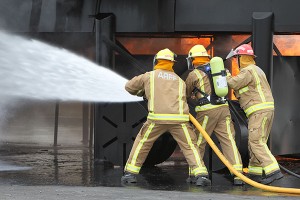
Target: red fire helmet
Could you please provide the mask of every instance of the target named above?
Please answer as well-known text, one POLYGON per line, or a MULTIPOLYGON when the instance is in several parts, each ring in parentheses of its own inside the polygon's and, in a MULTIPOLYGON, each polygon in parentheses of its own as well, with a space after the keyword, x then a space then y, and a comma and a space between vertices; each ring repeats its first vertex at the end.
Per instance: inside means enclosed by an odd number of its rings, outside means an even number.
POLYGON ((226 59, 239 55, 249 55, 255 57, 257 56, 253 54, 255 53, 254 52, 252 48, 249 44, 245 44, 241 45, 234 50, 232 49, 230 53, 227 55, 226 59))

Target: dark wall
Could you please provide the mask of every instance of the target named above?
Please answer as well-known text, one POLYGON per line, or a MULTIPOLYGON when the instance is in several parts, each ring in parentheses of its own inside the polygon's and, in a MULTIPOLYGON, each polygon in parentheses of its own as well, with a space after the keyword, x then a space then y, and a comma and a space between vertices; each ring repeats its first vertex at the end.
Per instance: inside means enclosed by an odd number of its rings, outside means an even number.
POLYGON ((88 16, 95 14, 95 4, 96 0, 0 0, 0 30, 2 29, 15 32, 93 32, 93 19, 88 16))
POLYGON ((151 32, 174 32, 174 18, 175 4, 175 0, 163 0, 165 1, 155 0, 102 0, 101 7, 100 11, 104 13, 114 13, 116 16, 117 32, 142 32, 146 33, 151 32))
POLYGON ((32 1, 30 0, 23 0, 25 1, 19 0, 1 0, 0 3, 0 30, 2 29, 16 31, 29 31, 30 14, 31 14, 32 1))
POLYGON ((151 1, 145 0, 102 0, 101 8, 101 12, 111 12, 116 15, 117 25, 117 32, 193 32, 197 31, 202 32, 252 32, 252 12, 273 12, 275 16, 274 21, 274 26, 275 32, 300 32, 300 12, 297 11, 300 6, 300 1, 296 0, 251 0, 209 0, 166 0, 162 1, 156 0, 151 1))
POLYGON ((22 32, 92 32, 94 29, 94 21, 91 16, 98 12, 107 13, 112 13, 116 15, 116 31, 120 33, 153 33, 157 32, 162 33, 171 32, 251 32, 252 12, 274 12, 274 26, 275 32, 300 32, 300 14, 299 10, 300 4, 300 0, 225 0, 150 0, 51 0, 0 0, 0 29, 22 32))
POLYGON ((276 155, 300 153, 299 141, 300 133, 299 134, 300 126, 300 116, 299 97, 298 99, 300 88, 300 57, 274 57, 274 72, 273 76, 274 81, 272 90, 275 102, 275 116, 272 129, 271 136, 271 146, 272 152, 276 155))
POLYGON ((294 0, 288 0, 284 1, 280 0, 228 0, 224 1, 220 0, 212 0, 208 1, 204 0, 188 0, 188 4, 186 0, 176 0, 175 31, 200 31, 213 32, 217 31, 226 32, 251 32, 252 14, 254 12, 273 12, 275 16, 274 23, 274 28, 275 32, 300 32, 300 13, 298 8, 300 7, 300 1, 294 0))
POLYGON ((263 1, 259 4, 252 4, 256 1, 236 0, 228 0, 224 1, 212 0, 208 1, 198 0, 189 0, 189 4, 184 0, 176 0, 176 11, 175 30, 178 31, 225 31, 234 31, 251 32, 251 19, 253 10, 260 11, 269 11, 267 4, 263 1), (243 7, 245 9, 240 9, 243 7))

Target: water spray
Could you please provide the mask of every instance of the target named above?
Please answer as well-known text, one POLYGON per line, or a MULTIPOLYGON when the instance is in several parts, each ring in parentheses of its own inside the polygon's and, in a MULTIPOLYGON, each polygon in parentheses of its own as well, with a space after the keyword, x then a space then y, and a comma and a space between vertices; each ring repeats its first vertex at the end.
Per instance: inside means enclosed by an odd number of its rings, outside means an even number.
POLYGON ((18 98, 44 100, 77 101, 88 102, 131 102, 142 101, 142 98, 130 95, 124 89, 125 84, 128 80, 105 67, 100 66, 89 60, 64 49, 52 46, 48 44, 35 40, 14 35, 0 31, 0 85, 1 91, 0 96, 5 96, 13 98, 18 98))

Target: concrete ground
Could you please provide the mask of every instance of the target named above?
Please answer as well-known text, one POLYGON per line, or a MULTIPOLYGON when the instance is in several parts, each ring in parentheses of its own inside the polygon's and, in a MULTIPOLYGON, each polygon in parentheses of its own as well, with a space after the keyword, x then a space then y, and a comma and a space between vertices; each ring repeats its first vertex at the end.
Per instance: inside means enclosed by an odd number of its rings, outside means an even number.
POLYGON ((60 199, 69 200, 79 199, 90 200, 110 200, 114 199, 117 200, 121 199, 144 200, 161 200, 165 199, 180 200, 194 200, 192 199, 199 200, 199 199, 206 200, 218 199, 227 200, 235 200, 246 199, 250 200, 285 199, 299 199, 299 196, 295 196, 277 195, 269 194, 264 196, 246 195, 240 195, 221 193, 223 194, 213 193, 201 192, 201 188, 196 189, 199 191, 190 192, 170 191, 155 190, 117 187, 104 187, 100 186, 96 187, 70 186, 31 186, 9 185, 1 185, 0 187, 1 199, 4 200, 20 199, 21 200, 56 200, 60 199))
MULTIPOLYGON (((27 200, 40 199, 44 200, 59 199, 71 200, 76 199, 83 199, 87 200, 98 199, 140 199, 144 200, 151 199, 179 199, 246 199, 299 199, 300 195, 286 194, 269 192, 249 186, 233 186, 227 170, 222 170, 212 173, 212 187, 199 187, 185 183, 187 177, 188 167, 184 159, 170 159, 155 167, 142 169, 138 179, 138 183, 134 185, 125 185, 121 184, 120 179, 122 175, 122 167, 118 166, 106 166, 94 164, 92 152, 89 148, 79 147, 60 148, 33 146, 27 146, 15 144, 6 144, 1 146, 0 151, 0 199, 14 199, 27 200)), ((300 179, 290 175, 284 172, 284 178, 273 183, 272 186, 300 188, 300 179)), ((300 172, 300 159, 280 157, 279 162, 287 168, 299 174, 300 172)))

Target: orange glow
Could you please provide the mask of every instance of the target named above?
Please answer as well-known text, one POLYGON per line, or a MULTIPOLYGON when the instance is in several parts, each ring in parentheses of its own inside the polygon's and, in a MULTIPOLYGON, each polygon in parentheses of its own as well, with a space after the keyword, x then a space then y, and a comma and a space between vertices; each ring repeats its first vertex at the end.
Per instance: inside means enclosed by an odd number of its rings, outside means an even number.
MULTIPOLYGON (((235 58, 232 58, 231 65, 231 72, 232 76, 237 76, 235 75, 239 74, 240 70, 239 69, 238 64, 235 58)), ((229 96, 230 99, 233 100, 237 100, 237 99, 234 94, 232 89, 230 89, 229 96)))
POLYGON ((237 76, 235 75, 239 74, 240 71, 238 65, 236 58, 232 58, 232 62, 231 63, 232 67, 231 68, 231 72, 232 76, 237 76))
MULTIPOLYGON (((204 46, 205 48, 211 43, 211 39, 209 38, 181 38, 181 52, 183 52, 178 54, 183 55, 181 54, 186 55, 187 55, 190 49, 195 45, 200 44, 204 46)), ((211 52, 207 49, 209 54, 211 54, 211 52)))
MULTIPOLYGON (((207 47, 211 42, 213 36, 208 35, 203 37, 197 38, 152 38, 140 37, 136 38, 130 37, 118 37, 117 39, 131 54, 136 55, 153 55, 157 53, 160 49, 168 48, 174 52, 179 55, 186 55, 191 47, 197 44, 201 44, 207 47)), ((300 56, 300 35, 274 35, 273 41, 283 56, 300 56)), ((251 36, 249 35, 232 35, 232 39, 231 44, 227 44, 233 48, 240 44, 251 36)), ((276 55, 276 54, 273 50, 273 54, 276 55)), ((211 54, 212 52, 208 52, 211 54)))
MULTIPOLYGON (((285 56, 300 56, 300 35, 274 35, 273 39, 274 43, 277 47, 282 55, 285 56)), ((272 55, 276 55, 275 51, 272 55)))
MULTIPOLYGON (((300 35, 274 35, 273 37, 273 41, 276 46, 279 50, 282 55, 285 56, 300 56, 300 35)), ((233 48, 251 36, 249 35, 233 35, 232 38, 232 46, 233 48)), ((273 50, 273 55, 277 55, 276 54, 273 50)))
POLYGON ((138 38, 122 37, 117 38, 117 39, 131 54, 136 55, 154 55, 160 50, 166 48, 168 48, 178 55, 187 55, 191 47, 197 44, 201 44, 205 46, 206 48, 210 43, 210 38, 138 38))
POLYGON ((251 36, 252 35, 232 35, 232 48, 234 48, 238 45, 240 44, 251 36))

